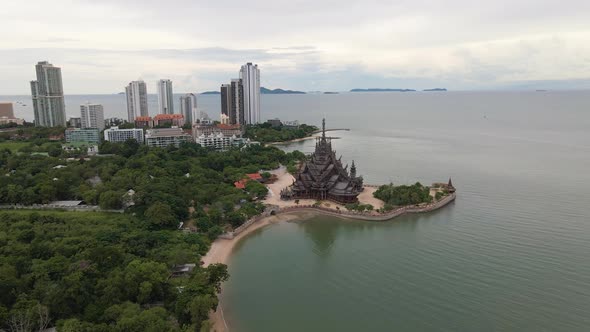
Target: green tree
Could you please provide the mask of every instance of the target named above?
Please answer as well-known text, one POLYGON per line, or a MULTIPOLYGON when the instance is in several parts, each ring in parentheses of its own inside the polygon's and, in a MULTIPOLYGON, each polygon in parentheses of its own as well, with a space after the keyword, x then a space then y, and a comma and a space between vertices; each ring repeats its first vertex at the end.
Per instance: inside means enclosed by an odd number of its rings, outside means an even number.
POLYGON ((99 201, 99 206, 103 209, 120 209, 122 206, 122 198, 120 193, 110 190, 104 192, 100 194, 99 201))
POLYGON ((169 205, 159 202, 154 202, 145 212, 145 217, 147 221, 154 225, 162 227, 166 227, 177 226, 178 222, 174 217, 172 210, 169 205))

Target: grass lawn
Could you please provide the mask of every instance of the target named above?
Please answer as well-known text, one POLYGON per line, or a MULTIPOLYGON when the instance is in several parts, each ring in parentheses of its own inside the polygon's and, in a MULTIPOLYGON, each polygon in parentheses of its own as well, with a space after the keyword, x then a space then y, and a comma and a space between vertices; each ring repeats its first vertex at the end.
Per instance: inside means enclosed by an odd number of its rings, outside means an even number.
POLYGON ((12 152, 16 152, 21 148, 30 144, 30 142, 0 142, 0 150, 7 148, 11 150, 12 152))

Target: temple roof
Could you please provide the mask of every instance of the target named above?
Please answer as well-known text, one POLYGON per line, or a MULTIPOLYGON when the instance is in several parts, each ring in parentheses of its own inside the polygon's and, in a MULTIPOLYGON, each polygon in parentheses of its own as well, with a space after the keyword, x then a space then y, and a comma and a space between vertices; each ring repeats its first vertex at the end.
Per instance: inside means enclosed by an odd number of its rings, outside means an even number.
POLYGON ((309 160, 302 165, 294 183, 292 188, 294 192, 308 192, 320 191, 335 196, 354 196, 358 195, 362 189, 362 178, 356 176, 356 169, 354 162, 349 175, 348 166, 343 167, 341 162, 332 149, 331 140, 326 137, 325 118, 322 122, 322 133, 321 137, 317 139, 314 153, 310 156, 309 160))

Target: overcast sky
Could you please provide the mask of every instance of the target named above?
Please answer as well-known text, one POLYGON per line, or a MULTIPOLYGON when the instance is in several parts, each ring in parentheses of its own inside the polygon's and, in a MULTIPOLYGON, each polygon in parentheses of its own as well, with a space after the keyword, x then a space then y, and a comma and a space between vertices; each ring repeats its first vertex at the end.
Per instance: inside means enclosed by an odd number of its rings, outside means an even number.
POLYGON ((257 63, 261 71, 261 85, 271 88, 342 91, 358 87, 418 88, 445 87, 456 90, 554 87, 578 89, 590 87, 590 0, 504 0, 484 1, 462 0, 391 0, 335 1, 329 0, 219 1, 83 0, 15 1, 5 0, 0 6, 0 95, 30 93, 28 81, 35 79, 34 64, 44 59, 62 68, 65 94, 106 93, 120 92, 129 81, 140 78, 148 82, 148 91, 155 92, 155 81, 160 78, 172 78, 175 92, 218 90, 219 85, 238 75, 239 66, 247 62, 257 63))

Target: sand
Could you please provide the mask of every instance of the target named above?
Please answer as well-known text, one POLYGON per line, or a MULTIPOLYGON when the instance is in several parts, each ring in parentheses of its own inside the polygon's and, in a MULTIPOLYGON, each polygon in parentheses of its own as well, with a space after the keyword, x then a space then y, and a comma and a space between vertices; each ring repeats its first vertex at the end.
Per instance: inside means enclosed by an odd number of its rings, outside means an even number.
MULTIPOLYGON (((306 219, 317 214, 312 212, 294 211, 264 218, 254 223, 232 239, 217 239, 213 242, 209 251, 202 259, 203 263, 205 267, 211 264, 220 263, 227 264, 235 246, 244 238, 253 232, 268 225, 289 221, 306 219)), ((280 199, 280 191, 293 183, 294 178, 284 166, 270 172, 276 175, 277 179, 274 183, 267 185, 269 193, 263 203, 283 207, 287 207, 301 205, 311 205, 317 201, 313 199, 300 199, 297 205, 294 200, 284 201, 280 199)), ((223 315, 223 307, 221 303, 221 297, 217 311, 210 314, 210 319, 213 323, 213 330, 218 332, 229 331, 223 315)), ((363 204, 372 204, 375 209, 383 207, 383 202, 373 197, 372 194, 378 188, 372 187, 365 187, 365 189, 359 196, 359 202, 363 204)), ((336 206, 345 211, 345 209, 343 205, 332 202, 322 202, 322 206, 336 210, 336 206)))
MULTIPOLYGON (((244 238, 253 232, 268 225, 295 220, 299 220, 308 218, 313 214, 302 212, 294 212, 290 213, 286 213, 275 216, 270 216, 262 219, 254 223, 232 239, 216 239, 212 244, 210 249, 206 255, 202 257, 203 265, 205 267, 211 264, 220 263, 227 264, 235 246, 244 238)), ((224 332, 229 331, 229 329, 223 315, 222 297, 220 299, 217 311, 211 312, 209 318, 213 324, 213 331, 220 332, 224 332)))

